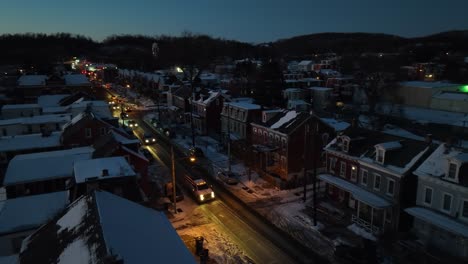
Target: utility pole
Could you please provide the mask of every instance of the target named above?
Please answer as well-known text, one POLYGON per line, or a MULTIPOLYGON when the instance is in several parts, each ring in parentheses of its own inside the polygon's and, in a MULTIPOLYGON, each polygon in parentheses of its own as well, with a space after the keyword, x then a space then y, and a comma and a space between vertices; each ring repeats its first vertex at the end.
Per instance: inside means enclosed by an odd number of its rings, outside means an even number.
POLYGON ((190 83, 192 95, 192 99, 190 105, 190 115, 191 129, 192 143, 192 147, 195 148, 195 135, 193 119, 193 104, 195 100, 195 93, 193 85, 194 81, 194 71, 193 66, 190 70, 189 79, 190 77, 190 83))
POLYGON ((312 144, 313 148, 313 167, 314 165, 313 172, 313 216, 314 226, 317 226, 317 185, 316 187, 317 180, 317 162, 319 150, 318 136, 319 134, 318 126, 318 122, 316 120, 316 125, 313 134, 313 140, 312 144))
POLYGON ((172 144, 171 146, 171 158, 172 176, 172 195, 173 200, 174 214, 177 214, 176 201, 176 180, 175 165, 174 152, 172 144))
POLYGON ((303 201, 305 204, 307 197, 307 171, 309 154, 308 151, 308 145, 309 129, 310 131, 309 124, 307 123, 305 124, 304 141, 304 155, 303 153, 304 159, 304 168, 303 181, 303 201))
POLYGON ((228 165, 228 172, 231 172, 231 152, 230 150, 231 146, 230 142, 231 144, 230 125, 230 105, 228 105, 227 118, 227 137, 228 143, 227 141, 228 147, 228 161, 227 159, 228 165))

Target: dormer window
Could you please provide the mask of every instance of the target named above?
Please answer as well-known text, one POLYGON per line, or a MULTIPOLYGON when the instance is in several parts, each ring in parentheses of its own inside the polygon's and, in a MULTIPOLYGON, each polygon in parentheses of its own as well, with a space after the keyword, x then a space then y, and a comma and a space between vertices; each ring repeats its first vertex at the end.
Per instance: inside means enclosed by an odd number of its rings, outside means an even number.
POLYGON ((344 152, 348 152, 349 150, 349 145, 350 141, 349 138, 344 138, 342 142, 342 149, 344 152))
POLYGON ((449 170, 447 176, 450 179, 454 179, 456 178, 457 168, 457 164, 453 163, 449 163, 449 170))

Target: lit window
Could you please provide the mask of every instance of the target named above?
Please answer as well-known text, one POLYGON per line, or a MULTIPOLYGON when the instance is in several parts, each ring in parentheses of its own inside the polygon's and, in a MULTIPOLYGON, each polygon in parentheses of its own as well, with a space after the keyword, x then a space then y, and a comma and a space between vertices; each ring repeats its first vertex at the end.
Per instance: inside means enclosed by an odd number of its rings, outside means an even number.
POLYGON ((352 181, 356 181, 357 177, 357 167, 353 165, 351 167, 351 179, 352 181))

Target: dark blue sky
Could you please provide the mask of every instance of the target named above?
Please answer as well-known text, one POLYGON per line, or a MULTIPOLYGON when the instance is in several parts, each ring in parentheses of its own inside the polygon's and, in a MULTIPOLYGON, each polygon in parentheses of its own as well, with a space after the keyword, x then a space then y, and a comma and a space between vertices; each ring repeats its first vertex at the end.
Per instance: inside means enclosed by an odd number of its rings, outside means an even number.
POLYGON ((67 32, 85 35, 99 41, 112 34, 177 35, 184 31, 207 34, 217 37, 257 43, 306 34, 325 32, 377 32, 395 34, 406 37, 422 36, 449 30, 468 29, 468 0, 395 0, 391 1, 379 0, 252 0, 147 0, 79 0, 75 1, 63 0, 4 0, 0 5, 0 34, 9 33, 40 32, 44 33, 67 32))

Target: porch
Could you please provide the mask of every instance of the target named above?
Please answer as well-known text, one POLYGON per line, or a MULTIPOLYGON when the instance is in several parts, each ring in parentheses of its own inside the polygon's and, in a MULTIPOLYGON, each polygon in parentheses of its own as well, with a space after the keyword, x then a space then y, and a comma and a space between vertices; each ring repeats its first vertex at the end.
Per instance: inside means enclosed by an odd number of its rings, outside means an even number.
POLYGON ((388 226, 389 219, 391 219, 391 213, 392 203, 352 183, 340 178, 327 174, 320 174, 319 179, 327 183, 327 187, 326 189, 328 200, 336 204, 338 204, 345 213, 346 218, 371 234, 378 235, 382 234, 388 226))

